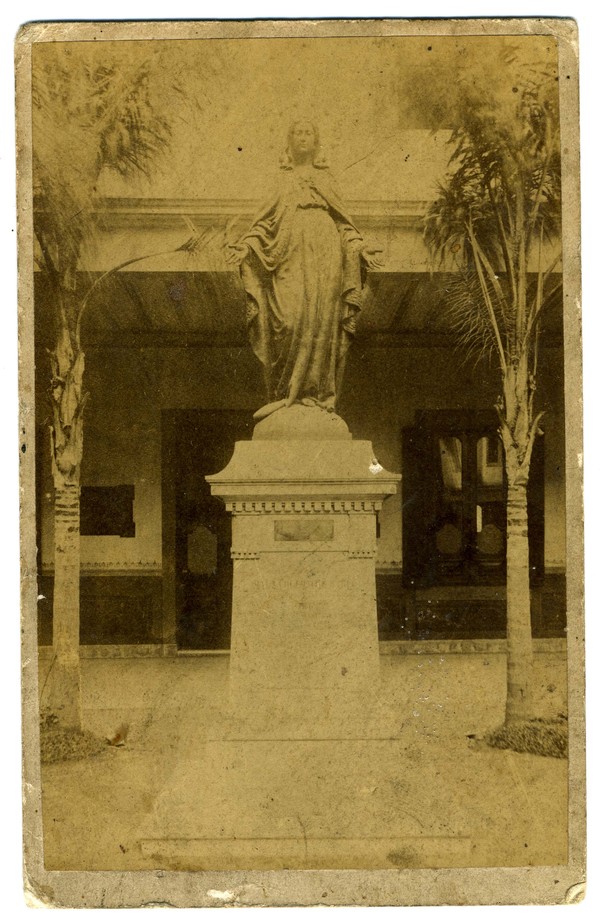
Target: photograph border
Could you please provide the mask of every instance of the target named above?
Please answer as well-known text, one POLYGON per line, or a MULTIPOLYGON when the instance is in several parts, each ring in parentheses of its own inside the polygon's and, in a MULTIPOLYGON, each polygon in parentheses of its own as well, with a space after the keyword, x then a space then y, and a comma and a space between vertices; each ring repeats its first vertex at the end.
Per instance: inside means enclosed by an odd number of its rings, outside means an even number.
POLYGON ((16 39, 17 108, 19 361, 21 462, 22 677, 23 693, 24 828, 27 896, 30 904, 75 907, 262 905, 322 905, 322 892, 326 885, 328 905, 545 904, 577 902, 583 893, 585 866, 585 789, 583 564, 581 300, 578 69, 577 26, 573 20, 549 18, 504 19, 235 21, 214 22, 36 23, 23 26, 16 39), (304 37, 407 35, 504 35, 528 33, 551 34, 558 42, 563 190, 564 322, 565 346, 567 584, 568 633, 567 642, 569 729, 569 860, 567 865, 519 868, 347 870, 305 870, 176 872, 166 871, 46 871, 44 867, 39 746, 36 616, 37 590, 35 527, 35 424, 34 401, 32 181, 31 168, 31 55, 33 44, 42 41, 78 41, 304 37))

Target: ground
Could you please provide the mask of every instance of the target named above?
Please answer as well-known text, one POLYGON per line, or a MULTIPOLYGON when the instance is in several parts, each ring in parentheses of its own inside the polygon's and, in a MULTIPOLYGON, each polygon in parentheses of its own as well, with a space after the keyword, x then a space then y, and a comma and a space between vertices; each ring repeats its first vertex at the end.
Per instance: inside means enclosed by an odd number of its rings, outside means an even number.
MULTIPOLYGON (((470 849, 438 851, 433 862, 419 863, 419 853, 389 850, 388 866, 509 866, 565 863, 567 855, 567 761, 491 748, 477 738, 502 722, 505 687, 505 656, 501 653, 454 653, 430 655, 419 654, 381 656, 382 692, 394 702, 400 746, 396 777, 384 786, 365 783, 353 806, 360 809, 366 796, 380 797, 380 807, 404 807, 408 817, 428 835, 443 828, 446 836, 468 836, 470 849)), ((197 766, 198 752, 214 740, 223 717, 227 683, 228 656, 197 656, 173 658, 83 660, 82 667, 84 726, 102 736, 112 736, 123 723, 130 725, 125 747, 108 747, 99 756, 43 766, 43 809, 45 860, 47 869, 113 870, 155 868, 161 864, 144 852, 142 843, 157 800, 178 774, 177 792, 190 795, 182 804, 191 809, 199 791, 193 778, 182 792, 181 775, 187 761, 197 766)), ((553 716, 566 710, 566 665, 563 653, 537 653, 535 664, 538 715, 553 716)), ((378 750, 370 739, 363 748, 378 750)))

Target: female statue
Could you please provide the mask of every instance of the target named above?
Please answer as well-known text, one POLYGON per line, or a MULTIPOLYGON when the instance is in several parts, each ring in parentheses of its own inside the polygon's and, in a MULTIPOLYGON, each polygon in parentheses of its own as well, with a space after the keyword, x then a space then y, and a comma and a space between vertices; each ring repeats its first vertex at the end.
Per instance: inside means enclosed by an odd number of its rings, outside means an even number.
POLYGON ((356 315, 359 311, 365 269, 382 267, 378 259, 380 249, 366 247, 359 232, 348 215, 335 189, 327 167, 320 155, 318 131, 312 123, 298 120, 289 130, 287 151, 282 160, 280 188, 262 209, 246 234, 237 245, 228 247, 226 257, 229 264, 241 267, 241 276, 248 300, 248 323, 251 346, 264 367, 269 403, 254 414, 257 420, 297 402, 335 412, 347 349, 354 335, 356 315))

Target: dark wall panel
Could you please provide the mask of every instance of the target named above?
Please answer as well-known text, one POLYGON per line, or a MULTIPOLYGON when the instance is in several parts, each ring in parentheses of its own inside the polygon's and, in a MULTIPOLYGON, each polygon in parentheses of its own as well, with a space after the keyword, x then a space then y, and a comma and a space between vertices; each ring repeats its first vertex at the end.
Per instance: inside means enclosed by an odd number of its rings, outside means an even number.
MULTIPOLYGON (((144 644, 161 642, 160 628, 156 626, 161 620, 162 598, 162 576, 138 576, 134 575, 98 576, 91 575, 81 577, 80 612, 80 639, 82 644, 144 644)), ((52 643, 52 621, 53 577, 42 576, 40 593, 45 597, 39 602, 38 639, 41 645, 52 643)))
MULTIPOLYGON (((506 608, 504 588, 450 587, 414 590, 403 586, 402 574, 398 572, 377 575, 377 597, 380 640, 415 640, 465 638, 504 638, 506 634, 506 608)), ((559 572, 546 573, 542 583, 532 589, 531 598, 532 631, 535 638, 564 637, 566 632, 566 590, 564 574, 559 572)))

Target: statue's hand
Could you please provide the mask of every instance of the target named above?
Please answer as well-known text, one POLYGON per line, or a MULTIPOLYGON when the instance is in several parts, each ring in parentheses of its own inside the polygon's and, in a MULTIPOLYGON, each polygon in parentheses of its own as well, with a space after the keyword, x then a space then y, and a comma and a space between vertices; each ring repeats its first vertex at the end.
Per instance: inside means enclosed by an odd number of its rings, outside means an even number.
POLYGON ((242 263, 249 253, 249 247, 245 244, 240 245, 227 245, 225 252, 225 259, 227 264, 237 268, 242 263))
POLYGON ((364 246, 361 250, 360 254, 369 269, 375 270, 384 267, 384 261, 382 260, 383 250, 380 246, 364 246))

